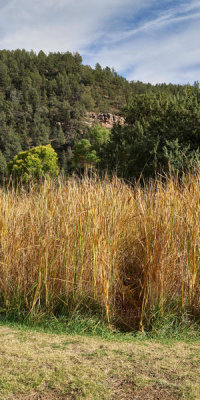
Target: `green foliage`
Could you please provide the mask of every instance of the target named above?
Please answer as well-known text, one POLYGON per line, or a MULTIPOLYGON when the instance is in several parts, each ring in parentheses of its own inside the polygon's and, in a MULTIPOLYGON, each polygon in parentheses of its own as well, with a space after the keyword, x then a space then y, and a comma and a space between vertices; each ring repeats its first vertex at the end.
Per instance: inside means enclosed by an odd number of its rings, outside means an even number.
POLYGON ((7 174, 7 166, 5 158, 3 155, 1 151, 0 152, 0 181, 1 183, 6 176, 7 174))
POLYGON ((191 151, 190 149, 190 145, 184 146, 179 144, 178 138, 177 138, 171 141, 166 140, 166 144, 163 149, 164 153, 164 155, 172 172, 180 171, 182 169, 189 169, 197 167, 200 165, 200 158, 199 149, 191 151))
POLYGON ((91 127, 89 131, 89 137, 93 146, 96 150, 99 150, 100 147, 109 142, 110 138, 110 130, 107 129, 97 124, 91 127))
POLYGON ((84 167, 88 167, 96 164, 99 160, 97 156, 96 152, 93 148, 90 142, 86 139, 83 139, 80 141, 75 145, 73 159, 72 157, 72 162, 74 165, 75 166, 84 167))
MULTIPOLYGON (((154 176, 156 171, 164 170, 168 171, 169 162, 173 170, 180 170, 189 166, 193 166, 198 160, 198 150, 200 146, 200 94, 199 83, 195 81, 194 86, 186 85, 159 84, 154 86, 137 81, 129 82, 108 67, 102 68, 98 63, 94 69, 89 66, 82 65, 82 59, 79 54, 63 53, 51 53, 47 55, 41 51, 37 54, 23 50, 9 51, 3 49, 0 53, 0 150, 7 163, 11 161, 16 154, 36 146, 52 144, 58 155, 59 165, 63 171, 72 172, 73 168, 83 164, 98 164, 98 168, 117 172, 121 176, 130 179, 137 177, 142 173, 144 177, 154 176), (86 123, 88 111, 120 114, 126 117, 126 123, 124 127, 115 126, 111 132, 100 126, 93 126, 90 130, 86 123), (89 150, 85 149, 86 161, 81 163, 76 156, 78 141, 89 140, 91 146, 89 150), (74 163, 71 162, 71 152, 74 153, 74 163), (90 153, 90 161, 86 160, 90 153)), ((83 143, 80 147, 88 147, 83 143)))
POLYGON ((77 53, 73 55, 69 52, 63 53, 51 53, 47 55, 41 51, 36 55, 33 51, 29 52, 22 50, 11 51, 1 50, 0 56, 0 149, 8 163, 16 154, 23 150, 27 150, 31 147, 52 143, 58 154, 61 168, 65 170, 65 163, 69 164, 68 153, 68 146, 72 147, 83 138, 87 139, 87 127, 84 122, 87 111, 102 112, 112 112, 112 108, 119 109, 126 105, 124 90, 125 85, 129 98, 133 92, 133 88, 124 78, 120 77, 108 68, 102 68, 98 65, 96 69, 82 65, 82 57, 77 53), (63 165, 61 160, 65 160, 63 165))
POLYGON ((9 172, 13 175, 14 178, 23 182, 27 183, 31 178, 39 179, 43 177, 50 176, 58 176, 59 170, 57 160, 57 155, 51 145, 45 146, 38 146, 27 151, 21 152, 17 155, 14 158, 8 165, 9 172))
POLYGON ((160 171, 164 171, 168 172, 169 168, 174 172, 196 167, 199 163, 200 131, 200 91, 196 88, 186 86, 181 93, 172 94, 164 91, 157 94, 142 94, 134 97, 132 103, 124 112, 126 116, 126 124, 122 127, 113 127, 105 155, 109 162, 109 169, 117 171, 118 174, 128 179, 138 177, 142 174, 145 177, 153 176, 160 171))
POLYGON ((107 166, 107 162, 105 158, 106 149, 109 143, 111 134, 110 130, 103 127, 98 124, 94 125, 89 129, 88 136, 93 148, 95 151, 97 155, 98 159, 98 167, 100 170, 104 170, 107 166))

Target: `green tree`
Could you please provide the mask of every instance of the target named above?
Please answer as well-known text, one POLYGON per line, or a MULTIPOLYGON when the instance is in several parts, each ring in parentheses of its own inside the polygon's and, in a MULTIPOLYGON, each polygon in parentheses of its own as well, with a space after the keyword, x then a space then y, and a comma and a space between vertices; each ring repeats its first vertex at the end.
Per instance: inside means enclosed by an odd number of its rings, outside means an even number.
POLYGON ((103 145, 108 143, 110 139, 110 130, 107 129, 103 127, 98 124, 96 124, 92 126, 89 131, 89 137, 92 144, 95 150, 98 151, 102 148, 103 145))
POLYGON ((45 146, 39 146, 35 147, 28 151, 21 152, 17 155, 14 158, 8 165, 9 172, 16 180, 20 180, 25 183, 29 182, 32 179, 39 179, 43 177, 52 176, 57 176, 59 172, 58 161, 57 155, 51 145, 45 146))
POLYGON ((125 111, 126 117, 126 124, 121 127, 114 127, 111 132, 111 136, 104 156, 108 158, 109 169, 116 171, 119 175, 129 179, 138 178, 141 174, 145 177, 154 176, 156 172, 167 170, 170 163, 171 169, 180 171, 194 165, 199 158, 198 150, 200 146, 200 92, 196 89, 189 87, 185 87, 183 93, 179 94, 173 95, 164 91, 159 93, 142 94, 134 97, 131 106, 125 111))
POLYGON ((2 183, 7 174, 7 164, 5 158, 0 150, 0 182, 2 183))
POLYGON ((74 152, 72 160, 72 164, 75 166, 79 167, 83 167, 86 168, 96 164, 99 160, 99 158, 97 156, 96 152, 93 148, 90 142, 86 139, 83 139, 77 143, 74 148, 74 152))
POLYGON ((166 160, 166 168, 167 170, 167 165, 172 172, 180 171, 183 169, 192 169, 200 166, 200 158, 199 149, 191 151, 190 149, 190 145, 184 146, 179 144, 178 138, 171 141, 166 141, 166 144, 163 149, 164 153, 164 156, 166 160))
POLYGON ((105 157, 106 151, 106 149, 110 140, 110 136, 111 134, 110 130, 103 127, 98 124, 94 124, 89 130, 88 134, 90 142, 93 148, 96 152, 96 154, 98 158, 98 168, 102 170, 106 168, 107 166, 107 157, 105 157))
POLYGON ((13 128, 13 127, 6 124, 5 117, 4 113, 0 113, 0 149, 5 157, 6 161, 10 161, 13 157, 15 155, 19 152, 21 151, 21 149, 20 138, 18 134, 13 128))
POLYGON ((7 89, 9 86, 11 81, 9 76, 9 72, 6 64, 4 64, 1 60, 0 62, 0 88, 7 89))

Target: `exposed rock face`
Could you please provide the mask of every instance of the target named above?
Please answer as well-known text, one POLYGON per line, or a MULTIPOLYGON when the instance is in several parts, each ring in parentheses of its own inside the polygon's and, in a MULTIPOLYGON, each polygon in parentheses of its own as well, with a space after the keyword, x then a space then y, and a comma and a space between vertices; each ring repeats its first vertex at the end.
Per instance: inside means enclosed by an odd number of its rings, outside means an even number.
POLYGON ((104 127, 108 129, 110 129, 116 124, 124 125, 125 123, 125 118, 114 114, 108 113, 101 113, 97 114, 93 112, 88 112, 87 115, 87 123, 90 127, 91 126, 94 124, 99 124, 104 127))

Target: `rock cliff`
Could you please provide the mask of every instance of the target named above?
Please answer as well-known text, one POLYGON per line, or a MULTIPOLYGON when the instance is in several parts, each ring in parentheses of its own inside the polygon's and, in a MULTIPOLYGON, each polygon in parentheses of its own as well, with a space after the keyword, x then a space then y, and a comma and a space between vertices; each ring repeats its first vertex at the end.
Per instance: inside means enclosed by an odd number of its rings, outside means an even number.
POLYGON ((97 114, 93 112, 88 112, 87 115, 87 119, 86 123, 90 126, 91 126, 94 124, 99 124, 104 127, 108 129, 110 129, 116 124, 124 125, 125 123, 125 119, 124 117, 109 113, 101 113, 97 114))

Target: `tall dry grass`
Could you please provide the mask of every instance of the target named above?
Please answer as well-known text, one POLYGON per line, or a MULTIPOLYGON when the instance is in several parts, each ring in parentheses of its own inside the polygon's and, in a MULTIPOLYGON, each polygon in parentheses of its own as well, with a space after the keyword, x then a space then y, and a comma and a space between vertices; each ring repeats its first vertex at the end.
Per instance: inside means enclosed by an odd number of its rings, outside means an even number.
POLYGON ((186 176, 180 185, 178 179, 170 178, 164 185, 160 179, 145 186, 136 185, 131 188, 115 177, 112 181, 86 178, 80 181, 74 178, 67 181, 45 182, 40 185, 32 185, 28 190, 0 189, 0 235, 1 239, 0 258, 0 310, 26 311, 32 313, 41 312, 68 312, 72 304, 74 310, 84 301, 87 308, 98 303, 110 322, 112 317, 130 327, 144 327, 156 309, 163 315, 169 311, 178 314, 190 314, 199 317, 200 311, 200 174, 186 176))

